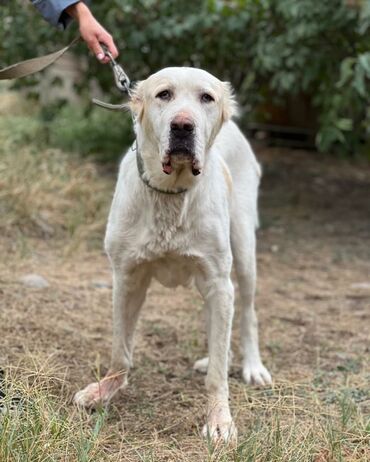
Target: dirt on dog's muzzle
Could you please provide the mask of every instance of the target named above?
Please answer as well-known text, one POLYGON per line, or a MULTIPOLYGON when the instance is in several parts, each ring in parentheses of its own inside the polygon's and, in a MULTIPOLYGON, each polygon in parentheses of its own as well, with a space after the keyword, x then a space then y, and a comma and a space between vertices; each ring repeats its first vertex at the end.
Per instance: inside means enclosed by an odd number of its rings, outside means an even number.
POLYGON ((191 169, 193 175, 196 176, 201 173, 201 169, 198 161, 193 153, 183 152, 184 151, 178 152, 169 152, 166 157, 162 164, 162 169, 165 174, 169 175, 180 166, 186 166, 188 164, 191 169))

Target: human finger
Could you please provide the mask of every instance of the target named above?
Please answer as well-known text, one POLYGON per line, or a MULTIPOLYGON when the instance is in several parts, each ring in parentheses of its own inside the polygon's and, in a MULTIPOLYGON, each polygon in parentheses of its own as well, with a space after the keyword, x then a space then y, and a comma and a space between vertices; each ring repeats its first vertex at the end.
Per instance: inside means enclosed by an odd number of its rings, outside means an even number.
POLYGON ((102 43, 106 46, 108 50, 111 54, 114 59, 117 58, 118 54, 119 54, 117 48, 111 35, 107 33, 105 33, 100 35, 99 34, 99 39, 100 43, 102 43))

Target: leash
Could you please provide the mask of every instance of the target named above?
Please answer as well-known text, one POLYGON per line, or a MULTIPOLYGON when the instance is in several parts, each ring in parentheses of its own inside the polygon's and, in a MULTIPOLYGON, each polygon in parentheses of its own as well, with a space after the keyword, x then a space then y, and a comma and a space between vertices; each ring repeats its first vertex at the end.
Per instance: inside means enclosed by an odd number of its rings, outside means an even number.
POLYGON ((80 40, 80 37, 76 37, 70 44, 60 50, 40 57, 34 58, 16 63, 5 68, 0 70, 0 80, 16 79, 19 78, 34 74, 44 69, 49 66, 55 62, 67 51, 80 40))
MULTIPOLYGON (((108 50, 105 45, 102 45, 105 55, 108 56, 113 73, 116 86, 121 92, 127 94, 130 98, 132 95, 132 91, 131 82, 129 78, 122 68, 115 60, 112 55, 108 50)), ((92 102, 95 104, 106 109, 118 111, 121 110, 127 110, 126 103, 114 104, 106 103, 93 97, 92 102)))
MULTIPOLYGON (((0 70, 0 80, 12 80, 28 76, 34 74, 43 70, 58 60, 72 47, 80 40, 79 36, 72 40, 67 46, 55 52, 42 56, 19 62, 11 65, 0 70)), ((110 64, 113 71, 115 83, 118 89, 129 96, 131 96, 131 82, 124 70, 115 60, 111 54, 103 44, 102 46, 106 55, 110 60, 110 64)), ((105 108, 113 110, 122 110, 126 108, 124 104, 115 105, 103 102, 97 99, 92 99, 93 103, 105 108)))
MULTIPOLYGON (((41 71, 55 62, 59 59, 73 46, 81 39, 77 36, 70 44, 58 51, 43 56, 22 61, 9 66, 0 70, 0 80, 4 80, 21 78, 41 71)), ((132 95, 132 85, 128 76, 120 65, 116 61, 103 43, 102 45, 105 55, 108 56, 113 73, 116 86, 120 92, 124 93, 130 98, 132 95)), ((134 151, 136 151, 136 157, 139 176, 145 185, 151 189, 159 193, 174 195, 184 193, 188 190, 181 188, 174 190, 163 190, 152 186, 145 176, 144 165, 142 157, 138 149, 136 140, 134 151)), ((127 110, 127 103, 115 104, 107 103, 93 97, 92 102, 97 105, 106 109, 117 111, 127 110)), ((135 121, 133 117, 134 126, 135 121)))

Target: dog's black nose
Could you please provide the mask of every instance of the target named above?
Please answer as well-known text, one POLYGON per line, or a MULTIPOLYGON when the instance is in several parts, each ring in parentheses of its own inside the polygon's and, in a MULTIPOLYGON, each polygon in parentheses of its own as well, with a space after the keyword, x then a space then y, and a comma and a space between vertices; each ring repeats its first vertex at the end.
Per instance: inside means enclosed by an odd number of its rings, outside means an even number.
POLYGON ((188 118, 182 117, 177 117, 170 123, 171 132, 173 135, 179 138, 184 138, 189 136, 193 133, 195 126, 193 122, 188 118))

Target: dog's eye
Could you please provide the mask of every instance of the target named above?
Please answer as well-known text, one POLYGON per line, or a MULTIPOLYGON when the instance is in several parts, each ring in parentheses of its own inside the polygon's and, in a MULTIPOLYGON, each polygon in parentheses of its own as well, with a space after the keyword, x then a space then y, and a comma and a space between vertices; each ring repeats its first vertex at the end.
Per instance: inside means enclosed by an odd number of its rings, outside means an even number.
POLYGON ((170 99, 172 95, 170 91, 168 90, 164 90, 160 92, 155 97, 165 101, 170 99))
POLYGON ((201 101, 207 103, 213 102, 214 100, 214 99, 211 95, 207 93, 203 93, 201 96, 201 101))

